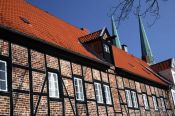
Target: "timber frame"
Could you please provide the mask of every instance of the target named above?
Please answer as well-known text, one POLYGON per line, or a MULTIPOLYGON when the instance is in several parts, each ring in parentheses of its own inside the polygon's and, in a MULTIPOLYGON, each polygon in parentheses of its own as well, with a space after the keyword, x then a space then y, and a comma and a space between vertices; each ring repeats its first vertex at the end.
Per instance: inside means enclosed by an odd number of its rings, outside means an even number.
MULTIPOLYGON (((125 91, 127 89, 135 91, 139 95, 145 94, 149 97, 156 94, 149 95, 145 92, 138 92, 134 89, 126 87, 120 88, 118 86, 118 82, 117 81, 115 83, 117 86, 114 88, 110 81, 110 75, 114 75, 116 81, 118 78, 115 76, 120 76, 131 79, 131 80, 146 83, 151 86, 155 86, 155 84, 147 80, 142 80, 138 79, 138 76, 128 73, 120 69, 110 69, 114 72, 109 71, 111 64, 105 62, 93 60, 81 55, 77 54, 76 55, 62 48, 59 49, 44 42, 35 39, 31 39, 33 37, 8 29, 4 27, 0 27, 0 38, 8 42, 9 51, 9 55, 7 56, 0 55, 0 59, 7 62, 8 82, 8 92, 0 92, 0 96, 8 96, 10 99, 10 115, 14 115, 14 109, 15 109, 14 105, 15 101, 13 95, 14 92, 18 94, 21 93, 26 94, 30 96, 30 114, 33 116, 37 115, 38 109, 42 98, 45 97, 47 98, 47 112, 49 116, 51 115, 50 102, 53 101, 59 101, 62 105, 62 115, 66 115, 65 109, 65 98, 69 101, 73 114, 74 115, 78 116, 79 113, 77 104, 81 104, 85 105, 86 115, 89 115, 88 108, 88 101, 92 101, 96 103, 97 116, 100 115, 100 106, 104 107, 107 115, 108 116, 108 108, 112 108, 116 115, 117 114, 125 115, 124 111, 128 115, 130 114, 130 110, 137 110, 141 114, 141 108, 145 107, 139 105, 139 109, 132 108, 128 108, 126 103, 120 91, 125 91), (64 79, 70 80, 73 84, 74 82, 72 78, 62 75, 61 70, 60 59, 62 59, 70 61, 71 71, 72 77, 77 76, 75 77, 82 78, 83 83, 84 95, 85 98, 83 102, 77 101, 75 97, 70 95, 66 87, 64 79), (17 89, 13 89, 12 84, 12 67, 21 68, 29 71, 29 91, 17 89), (27 48, 28 60, 28 66, 23 66, 16 64, 12 62, 12 44, 16 44, 23 47, 27 48), (94 81, 102 84, 102 91, 104 100, 104 104, 97 103, 97 101, 93 99, 87 99, 86 89, 86 84, 94 85, 94 81), (58 73, 59 81, 60 98, 49 98, 49 92, 48 73, 49 71, 58 73), (115 110, 114 101, 112 98, 112 104, 108 106, 105 102, 105 94, 103 89, 103 84, 110 86, 110 93, 112 97, 113 95, 112 88, 117 89, 117 93, 119 97, 120 107, 125 107, 117 112, 115 110), (36 69, 32 67, 31 60, 31 50, 43 53, 44 55, 45 66, 45 70, 36 69), (44 75, 44 82, 42 83, 41 92, 34 92, 33 87, 33 78, 32 71, 40 73, 44 75), (49 55, 58 58, 59 71, 51 68, 47 66, 46 55, 49 55), (85 66, 90 67, 91 72, 92 76, 92 82, 87 81, 83 78, 83 69, 82 65, 85 66), (97 80, 93 74, 94 69, 102 71, 107 73, 107 81, 109 82, 104 82, 102 77, 102 73, 100 73, 100 80, 97 80), (73 73, 73 63, 81 64, 81 75, 77 75, 73 73), (34 96, 39 96, 35 107, 34 100, 34 96), (44 91, 46 85, 47 92, 44 91), (75 108, 73 107, 75 102, 75 108), (62 91, 65 90, 65 94, 64 91, 62 91)), ((167 87, 157 85, 156 87, 167 90, 167 87)), ((162 98, 168 100, 165 96, 160 96, 156 98, 162 98)), ((75 93, 74 84, 73 85, 73 92, 75 96, 75 93)), ((166 110, 171 110, 171 108, 166 108, 166 110)), ((27 73, 25 71, 24 75, 27 73)), ((123 85, 124 83, 122 78, 123 85)), ((95 89, 93 85, 94 91, 95 89)), ((95 97, 96 100, 96 94, 95 97)))

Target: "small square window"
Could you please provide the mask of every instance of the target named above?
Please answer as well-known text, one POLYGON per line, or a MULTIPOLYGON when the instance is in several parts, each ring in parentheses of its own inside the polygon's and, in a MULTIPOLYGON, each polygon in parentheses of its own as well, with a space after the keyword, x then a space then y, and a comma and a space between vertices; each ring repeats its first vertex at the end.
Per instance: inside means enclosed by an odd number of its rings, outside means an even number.
POLYGON ((0 91, 7 91, 7 63, 5 61, 1 61, 0 59, 0 91))

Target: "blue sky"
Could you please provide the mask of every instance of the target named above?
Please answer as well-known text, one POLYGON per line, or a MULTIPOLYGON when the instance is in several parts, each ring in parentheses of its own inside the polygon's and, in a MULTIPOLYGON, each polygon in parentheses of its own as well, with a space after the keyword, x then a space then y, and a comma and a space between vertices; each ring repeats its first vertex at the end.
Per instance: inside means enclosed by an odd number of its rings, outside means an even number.
MULTIPOLYGON (((29 2, 38 7, 60 18, 73 25, 81 28, 82 27, 88 28, 91 32, 95 31, 104 27, 108 28, 109 32, 111 32, 111 19, 107 15, 109 12, 110 8, 116 4, 117 0, 28 0, 29 2)), ((170 0, 167 2, 160 2, 160 17, 158 21, 150 28, 147 23, 150 23, 148 18, 143 18, 143 21, 145 25, 145 29, 152 49, 153 54, 155 58, 156 62, 164 60, 169 58, 174 57, 175 52, 175 12, 174 14, 175 9, 174 4, 175 4, 175 0, 170 0)), ((128 45, 129 53, 130 53, 140 58, 141 54, 139 35, 138 21, 136 17, 135 16, 131 16, 124 22, 122 22, 118 29, 119 36, 122 43, 128 45)))

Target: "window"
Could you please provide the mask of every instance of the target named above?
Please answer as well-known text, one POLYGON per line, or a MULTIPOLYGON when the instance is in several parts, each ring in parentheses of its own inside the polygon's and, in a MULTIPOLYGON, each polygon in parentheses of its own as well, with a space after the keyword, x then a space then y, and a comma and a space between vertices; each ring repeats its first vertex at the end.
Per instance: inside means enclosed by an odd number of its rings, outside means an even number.
POLYGON ((138 103, 137 96, 135 91, 125 90, 126 94, 126 96, 128 107, 131 107, 138 108, 138 103))
POLYGON ((76 78, 74 78, 74 84, 76 96, 76 100, 79 100, 84 101, 84 97, 83 86, 82 79, 76 78))
POLYGON ((60 97, 59 94, 59 90, 58 79, 58 75, 56 73, 48 72, 49 86, 49 95, 50 97, 59 98, 60 97))
POLYGON ((152 96, 153 100, 154 107, 156 111, 158 110, 158 106, 156 97, 154 96, 152 96))
POLYGON ((102 92, 101 84, 100 83, 96 83, 94 84, 95 86, 95 91, 98 104, 99 103, 103 103, 103 99, 102 92))
POLYGON ((160 98, 163 111, 166 111, 164 99, 162 98, 160 98))
POLYGON ((131 94, 130 90, 125 90, 126 94, 126 96, 128 107, 133 107, 132 101, 131 94))
POLYGON ((110 50, 108 45, 104 44, 104 51, 108 53, 110 53, 110 50))
POLYGON ((0 59, 0 91, 7 91, 7 65, 5 61, 1 61, 0 59))
POLYGON ((110 90, 109 86, 105 85, 103 85, 104 89, 105 96, 106 100, 106 104, 112 104, 111 97, 110 90))
POLYGON ((147 96, 146 94, 143 94, 143 99, 145 107, 145 109, 147 109, 148 111, 149 107, 147 96))
POLYGON ((171 92, 172 90, 172 95, 174 103, 175 106, 175 90, 172 89, 171 92))
POLYGON ((135 91, 131 91, 133 102, 133 104, 134 108, 138 108, 138 105, 137 96, 135 91))

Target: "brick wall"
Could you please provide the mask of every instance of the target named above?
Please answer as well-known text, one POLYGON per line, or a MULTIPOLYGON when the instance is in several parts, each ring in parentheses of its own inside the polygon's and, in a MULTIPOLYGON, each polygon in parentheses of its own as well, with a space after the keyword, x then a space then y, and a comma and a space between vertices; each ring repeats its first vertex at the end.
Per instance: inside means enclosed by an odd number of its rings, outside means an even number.
POLYGON ((6 96, 0 96, 0 115, 10 115, 10 98, 6 96))
POLYGON ((108 113, 109 116, 117 115, 118 116, 122 115, 126 116, 128 112, 132 116, 145 116, 154 115, 159 116, 160 114, 165 115, 172 115, 170 103, 171 102, 168 91, 152 86, 148 85, 144 83, 137 82, 126 77, 122 77, 114 73, 114 67, 111 67, 111 69, 101 71, 97 69, 72 62, 39 52, 35 50, 30 50, 28 55, 28 49, 24 47, 15 44, 11 44, 12 56, 9 56, 9 42, 0 39, 0 54, 8 58, 12 58, 13 67, 11 72, 13 77, 7 77, 12 79, 12 87, 13 93, 8 92, 6 93, 0 92, 0 115, 10 115, 10 107, 13 107, 13 115, 30 115, 32 111, 31 111, 30 107, 33 107, 33 113, 36 107, 39 100, 40 94, 41 97, 38 108, 37 115, 47 115, 49 111, 49 105, 50 107, 50 115, 63 115, 64 112, 68 116, 74 115, 72 108, 72 105, 76 114, 83 116, 87 115, 94 116, 101 115, 99 116, 104 116, 108 113), (60 98, 49 98, 48 84, 48 80, 46 80, 43 93, 40 92, 48 71, 54 71, 58 72, 59 84, 64 89, 59 91, 64 93, 60 94, 60 98), (105 97, 104 99, 104 103, 101 104, 97 103, 95 93, 94 86, 94 82, 98 82, 109 86, 112 98, 112 104, 110 105, 105 104, 105 97), (76 100, 75 95, 73 81, 73 76, 80 78, 84 80, 84 85, 85 101, 81 102, 76 100), (131 89, 137 93, 138 99, 139 109, 128 108, 126 98, 125 89, 131 89), (150 107, 149 112, 144 109, 143 97, 142 95, 143 93, 148 95, 148 99, 150 107), (153 95, 157 97, 159 106, 159 112, 155 111, 152 98, 153 95), (160 98, 164 98, 167 110, 164 112, 161 105, 160 98), (10 101, 10 94, 12 94, 14 100, 10 101), (30 92, 30 85, 32 85, 32 89, 30 92), (31 104, 30 99, 34 99, 31 104), (13 106, 9 106, 12 101, 13 106), (32 57, 29 60, 29 55, 32 57), (31 94, 29 93, 34 92, 31 94), (31 62, 28 61, 31 60, 31 62))

